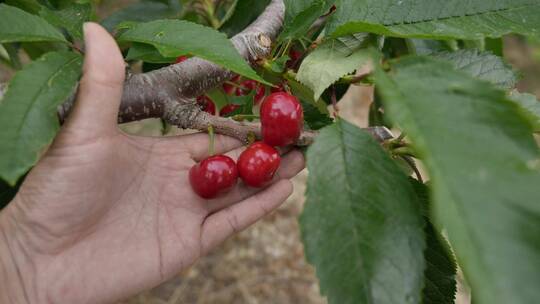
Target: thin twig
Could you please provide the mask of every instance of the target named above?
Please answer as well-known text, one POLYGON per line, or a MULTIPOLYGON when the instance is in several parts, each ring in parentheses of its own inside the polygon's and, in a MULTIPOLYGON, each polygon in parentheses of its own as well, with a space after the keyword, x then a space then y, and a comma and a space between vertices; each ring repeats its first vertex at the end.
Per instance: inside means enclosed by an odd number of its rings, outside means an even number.
POLYGON ((419 182, 423 183, 423 178, 420 172, 420 171, 416 165, 416 164, 412 157, 403 155, 399 155, 400 158, 404 160, 415 173, 416 176, 419 182))

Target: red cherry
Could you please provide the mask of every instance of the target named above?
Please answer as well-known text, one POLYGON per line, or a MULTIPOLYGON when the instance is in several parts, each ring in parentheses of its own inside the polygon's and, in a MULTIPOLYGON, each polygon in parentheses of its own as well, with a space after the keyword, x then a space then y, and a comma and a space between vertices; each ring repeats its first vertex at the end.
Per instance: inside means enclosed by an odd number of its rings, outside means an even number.
POLYGON ((247 95, 248 92, 245 91, 245 89, 238 87, 235 90, 235 95, 238 96, 243 96, 247 95))
POLYGON ((216 113, 216 107, 214 103, 212 102, 208 102, 202 110, 212 115, 215 115, 216 113))
POLYGON ((257 82, 252 80, 246 80, 240 83, 240 87, 237 87, 235 92, 236 94, 236 96, 243 96, 247 95, 257 86, 257 82))
POLYGON ((238 171, 234 160, 227 156, 223 155, 217 155, 208 158, 197 164, 192 167, 189 172, 189 178, 192 189, 201 197, 207 199, 215 198, 220 194, 224 193, 232 189, 236 185, 238 177, 238 171))
POLYGON ((211 98, 205 95, 203 95, 198 97, 197 97, 196 101, 197 99, 198 104, 202 106, 203 110, 204 111, 212 115, 215 115, 216 113, 216 108, 215 104, 211 98))
POLYGON ((294 49, 290 49, 289 54, 290 60, 294 62, 301 58, 302 56, 302 52, 294 49))
POLYGON ((241 86, 245 88, 246 88, 247 91, 249 91, 253 90, 257 88, 259 84, 257 81, 253 80, 246 80, 242 82, 241 86))
POLYGON ((252 187, 263 187, 269 183, 273 178, 275 173, 278 169, 280 164, 280 155, 276 149, 262 142, 256 142, 247 148, 240 156, 238 160, 238 170, 240 178, 244 181, 244 183, 252 187))
POLYGON ((260 117, 262 128, 262 134, 264 142, 272 146, 284 146, 293 144, 299 137, 303 128, 303 109, 298 99, 294 96, 284 92, 278 92, 270 95, 265 99, 261 107, 260 113, 260 117))
POLYGON ((286 66, 290 69, 295 68, 295 65, 302 56, 304 54, 300 51, 292 49, 290 49, 289 54, 290 60, 287 61, 286 66))
POLYGON ((175 64, 177 64, 187 60, 189 58, 186 56, 180 56, 176 59, 175 64))
MULTIPOLYGON (((227 95, 231 95, 235 94, 237 90, 237 86, 227 83, 225 83, 222 85, 223 89, 227 95)), ((229 82, 238 83, 240 79, 240 75, 235 75, 229 82)))
POLYGON ((224 117, 233 112, 241 106, 239 105, 233 104, 229 104, 225 106, 220 110, 220 116, 224 117))

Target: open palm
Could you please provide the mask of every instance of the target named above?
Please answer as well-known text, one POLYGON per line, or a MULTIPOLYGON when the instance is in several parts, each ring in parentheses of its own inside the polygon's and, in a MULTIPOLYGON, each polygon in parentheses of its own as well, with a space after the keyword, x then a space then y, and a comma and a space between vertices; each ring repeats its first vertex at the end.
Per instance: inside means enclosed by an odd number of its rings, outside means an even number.
MULTIPOLYGON (((21 265, 29 265, 22 275, 28 298, 39 303, 109 303, 158 284, 194 263, 197 259, 236 232, 245 228, 281 204, 293 192, 290 179, 304 167, 302 154, 294 150, 284 156, 274 183, 266 189, 259 191, 239 184, 231 193, 214 200, 203 200, 193 193, 189 185, 187 172, 195 162, 207 156, 208 136, 200 134, 163 138, 145 138, 126 135, 117 129, 116 120, 124 79, 124 66, 122 57, 113 39, 98 25, 86 25, 86 54, 84 70, 77 101, 72 113, 53 144, 39 163, 29 174, 18 195, 3 214, 15 228, 18 248, 26 254, 18 258, 21 265)), ((242 150, 242 144, 234 139, 222 136, 216 136, 216 151, 236 158, 242 150)))

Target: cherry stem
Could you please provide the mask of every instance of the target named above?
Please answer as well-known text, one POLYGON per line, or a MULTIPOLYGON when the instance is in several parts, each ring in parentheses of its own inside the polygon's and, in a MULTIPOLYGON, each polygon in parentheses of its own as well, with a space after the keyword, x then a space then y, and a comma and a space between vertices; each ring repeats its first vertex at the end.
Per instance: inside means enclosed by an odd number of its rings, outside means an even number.
POLYGON ((224 83, 232 86, 237 88, 244 89, 246 88, 240 84, 230 81, 225 81, 224 83))
POLYGON ((400 142, 404 140, 406 136, 406 135, 403 131, 396 139, 397 142, 400 142))
POLYGON ((282 44, 282 48, 279 51, 276 57, 274 57, 274 59, 279 58, 287 54, 287 52, 291 44, 292 40, 290 38, 284 46, 282 44))
POLYGON ((256 140, 256 136, 253 132, 249 132, 247 136, 248 145, 249 145, 253 144, 256 140))
POLYGON ((386 144, 387 147, 394 150, 402 147, 406 147, 408 146, 406 142, 404 140, 406 136, 406 135, 403 131, 398 137, 388 141, 386 144))
POLYGON ((400 155, 399 157, 407 163, 409 167, 413 170, 419 182, 424 183, 423 178, 420 171, 416 165, 414 161, 411 157, 407 156, 400 155))
POLYGON ((242 121, 248 119, 259 119, 260 117, 261 116, 250 114, 238 114, 231 117, 231 118, 236 121, 242 121))
POLYGON ((356 84, 366 79, 366 77, 370 74, 363 74, 359 75, 350 75, 342 77, 339 81, 340 83, 347 84, 356 84))
POLYGON ((215 152, 215 148, 214 144, 215 140, 215 136, 214 129, 212 125, 210 125, 208 126, 209 142, 209 156, 214 156, 215 152))
POLYGON ((392 150, 392 152, 394 155, 401 156, 405 156, 416 157, 415 153, 411 147, 407 146, 403 146, 392 150))

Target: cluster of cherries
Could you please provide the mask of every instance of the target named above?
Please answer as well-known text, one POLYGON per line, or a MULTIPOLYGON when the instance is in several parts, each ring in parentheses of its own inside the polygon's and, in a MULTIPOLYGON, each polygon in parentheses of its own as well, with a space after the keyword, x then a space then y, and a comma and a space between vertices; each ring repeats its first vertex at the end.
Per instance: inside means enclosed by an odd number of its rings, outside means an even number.
POLYGON ((257 90, 255 103, 262 103, 260 109, 260 116, 262 136, 262 141, 253 143, 242 152, 237 163, 227 155, 215 155, 205 159, 191 168, 189 174, 190 183, 194 191, 203 198, 211 199, 232 189, 236 184, 239 176, 246 185, 257 188, 264 187, 270 183, 279 167, 281 159, 279 152, 275 147, 281 147, 294 144, 299 137, 303 128, 303 108, 296 97, 284 91, 276 91, 265 97, 264 92, 264 86, 255 82, 251 90, 257 90), (263 92, 260 97, 257 87, 263 87, 263 92))
MULTIPOLYGON (((223 91, 230 96, 245 96, 249 94, 253 91, 255 91, 254 100, 254 106, 259 106, 264 99, 266 94, 266 87, 263 85, 253 80, 242 80, 240 75, 235 75, 230 82, 224 83, 222 86, 223 91)), ((212 115, 216 115, 216 106, 213 100, 206 95, 202 95, 196 98, 197 102, 202 110, 212 115)), ((302 52, 291 48, 289 52, 289 60, 286 64, 287 67, 293 69, 298 63, 302 56, 302 52)), ((241 106, 234 104, 228 104, 219 110, 219 116, 225 117, 237 110, 241 106)), ((281 92, 285 91, 284 86, 280 84, 276 87, 271 87, 271 93, 281 92)), ((176 59, 175 63, 180 63, 188 59, 188 56, 181 56, 176 59)))
MULTIPOLYGON (((244 96, 249 94, 253 91, 255 91, 254 104, 256 106, 260 105, 265 96, 266 92, 265 86, 253 80, 243 80, 242 82, 240 75, 235 75, 229 83, 224 83, 222 87, 225 93, 230 96, 244 96)), ((205 95, 200 95, 196 100, 202 110, 212 115, 216 115, 216 106, 213 100, 209 97, 205 95)), ((241 106, 234 104, 227 104, 219 112, 219 116, 227 116, 236 110, 241 106)), ((175 63, 181 63, 189 58, 186 56, 181 56, 177 58, 175 63)))

